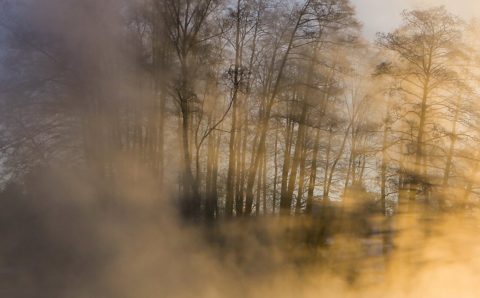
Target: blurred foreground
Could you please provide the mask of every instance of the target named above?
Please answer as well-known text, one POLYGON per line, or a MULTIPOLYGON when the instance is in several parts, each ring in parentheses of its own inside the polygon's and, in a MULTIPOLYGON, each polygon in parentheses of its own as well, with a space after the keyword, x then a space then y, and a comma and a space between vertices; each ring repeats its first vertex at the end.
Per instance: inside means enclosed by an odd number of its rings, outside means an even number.
POLYGON ((480 271, 478 228, 480 221, 478 211, 472 208, 447 211, 433 211, 418 203, 416 210, 385 218, 376 210, 374 202, 367 199, 356 204, 336 204, 315 208, 312 216, 278 217, 255 217, 209 223, 187 223, 179 218, 168 200, 151 195, 153 184, 131 189, 126 182, 119 191, 124 197, 109 198, 105 189, 86 178, 58 172, 54 174, 40 173, 30 176, 24 185, 10 185, 1 193, 0 224, 0 296, 8 297, 251 297, 475 297, 480 271))

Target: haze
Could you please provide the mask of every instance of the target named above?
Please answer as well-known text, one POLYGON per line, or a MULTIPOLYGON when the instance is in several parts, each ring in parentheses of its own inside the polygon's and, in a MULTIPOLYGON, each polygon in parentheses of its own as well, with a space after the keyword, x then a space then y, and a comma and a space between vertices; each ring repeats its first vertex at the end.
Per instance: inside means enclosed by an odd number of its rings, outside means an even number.
POLYGON ((373 40, 377 32, 388 32, 401 22, 401 12, 406 9, 427 8, 425 7, 444 5, 450 11, 458 15, 467 19, 480 17, 480 2, 476 0, 351 0, 355 6, 359 17, 364 26, 364 35, 368 40, 373 40))
POLYGON ((480 31, 468 21, 480 6, 474 1, 297 0, 0 0, 0 297, 15 298, 397 298, 479 297, 480 287, 480 31))

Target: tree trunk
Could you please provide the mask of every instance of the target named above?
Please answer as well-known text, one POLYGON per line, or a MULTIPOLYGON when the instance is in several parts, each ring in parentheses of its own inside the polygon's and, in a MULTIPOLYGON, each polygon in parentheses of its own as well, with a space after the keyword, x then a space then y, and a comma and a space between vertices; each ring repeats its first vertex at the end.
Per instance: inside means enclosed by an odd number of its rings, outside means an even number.
POLYGON ((235 147, 237 127, 237 100, 240 83, 240 78, 239 74, 242 52, 242 47, 240 41, 241 12, 240 5, 241 1, 237 0, 236 23, 235 52, 235 60, 232 99, 233 105, 232 118, 232 122, 229 145, 229 162, 227 178, 226 193, 226 207, 225 213, 227 217, 231 217, 233 214, 235 191, 235 180, 237 151, 235 147))
POLYGON ((198 215, 200 208, 200 198, 199 193, 198 186, 192 172, 191 167, 191 161, 189 136, 190 124, 189 122, 190 118, 188 110, 188 104, 186 100, 182 100, 182 143, 184 170, 184 200, 185 200, 183 208, 185 215, 190 216, 194 216, 198 215))
MULTIPOLYGON (((296 23, 291 33, 286 50, 282 58, 273 88, 265 104, 265 110, 258 128, 257 134, 259 138, 258 144, 256 148, 251 154, 254 155, 253 162, 250 166, 247 182, 246 197, 246 214, 251 214, 251 202, 253 202, 253 189, 260 160, 260 156, 265 150, 267 133, 268 133, 271 111, 275 100, 280 89, 280 84, 288 57, 290 56, 290 52, 293 46, 296 35, 306 10, 310 4, 310 1, 307 1, 301 10, 297 18, 296 23)), ((273 70, 273 64, 270 68, 270 74, 273 70)))
POLYGON ((451 137, 451 141, 447 156, 447 159, 442 183, 445 188, 448 184, 452 163, 453 158, 457 139, 457 135, 456 128, 460 113, 460 103, 461 99, 460 97, 458 98, 453 121, 452 126, 451 137))
POLYGON ((330 170, 329 177, 327 185, 326 197, 328 198, 329 196, 330 190, 332 183, 334 173, 337 165, 343 154, 348 136, 351 125, 349 125, 346 130, 345 135, 342 142, 340 149, 332 165, 330 170))
POLYGON ((243 134, 241 160, 241 166, 236 168, 240 170, 237 175, 237 181, 238 187, 237 185, 236 200, 236 215, 239 216, 243 215, 243 210, 245 190, 245 178, 246 162, 246 158, 248 135, 248 117, 246 105, 247 103, 245 97, 243 108, 244 117, 243 130, 243 134))
POLYGON ((263 214, 265 214, 265 216, 268 212, 267 207, 267 154, 265 154, 263 160, 263 171, 262 169, 263 177, 263 184, 262 186, 263 190, 262 194, 263 210, 263 214))
POLYGON ((213 186, 213 181, 215 162, 216 157, 215 146, 216 141, 214 135, 216 134, 212 134, 208 137, 207 152, 207 167, 205 181, 206 188, 205 192, 206 196, 205 205, 205 214, 207 221, 212 221, 215 217, 215 211, 216 207, 215 202, 215 192, 213 186))
POLYGON ((292 166, 291 167, 291 172, 289 176, 287 191, 285 196, 281 197, 280 205, 281 211, 286 214, 290 213, 292 203, 293 195, 297 178, 297 174, 299 163, 300 165, 301 154, 303 150, 303 146, 305 131, 305 124, 307 112, 307 104, 303 102, 302 110, 299 122, 299 126, 297 136, 292 166))
POLYGON ((328 192, 328 182, 330 163, 330 157, 332 141, 333 134, 332 129, 330 125, 328 132, 329 136, 328 137, 328 141, 326 155, 325 165, 324 169, 323 190, 322 204, 325 206, 329 203, 328 192))
MULTIPOLYGON (((259 173, 257 181, 256 203, 255 206, 255 214, 257 217, 260 213, 261 200, 262 192, 262 186, 263 174, 262 176, 263 170, 263 163, 261 167, 260 165, 259 173)), ((261 163, 265 157, 265 155, 262 155, 261 159, 261 163)))
MULTIPOLYGON (((292 146, 293 142, 294 124, 292 120, 288 120, 285 142, 284 159, 282 173, 281 189, 280 198, 284 198, 286 196, 288 184, 288 176, 290 167, 291 153, 292 146)), ((282 208, 281 201, 280 204, 280 208, 282 208)))
POLYGON ((276 129, 275 134, 275 138, 274 157, 274 172, 273 185, 272 204, 272 213, 275 214, 276 208, 277 188, 278 168, 277 157, 278 159, 278 132, 276 129))
POLYGON ((386 194, 387 172, 387 156, 388 128, 389 124, 388 120, 387 120, 384 124, 384 127, 382 143, 382 155, 381 170, 380 174, 381 178, 381 195, 380 193, 381 206, 383 214, 386 215, 386 194))
POLYGON ((313 199, 316 182, 317 170, 317 162, 320 140, 320 129, 317 128, 314 147, 312 155, 312 159, 309 182, 307 199, 306 206, 306 213, 309 214, 312 212, 313 206, 313 199))
POLYGON ((410 193, 409 200, 413 202, 416 198, 416 194, 418 190, 422 187, 423 182, 427 177, 421 177, 422 168, 421 167, 422 158, 424 154, 423 149, 424 135, 426 119, 427 103, 428 98, 429 94, 429 86, 430 76, 427 74, 425 81, 423 85, 423 89, 421 105, 421 109, 419 123, 418 133, 416 142, 415 163, 415 173, 412 174, 414 178, 411 184, 412 186, 410 193))
MULTIPOLYGON (((303 146, 303 151, 301 155, 300 170, 299 180, 298 184, 298 188, 296 206, 295 212, 296 214, 300 214, 302 206, 303 197, 305 181, 305 173, 306 169, 305 168, 306 164, 307 150, 306 141, 304 137, 303 146)), ((307 135, 307 133, 304 134, 307 135)))

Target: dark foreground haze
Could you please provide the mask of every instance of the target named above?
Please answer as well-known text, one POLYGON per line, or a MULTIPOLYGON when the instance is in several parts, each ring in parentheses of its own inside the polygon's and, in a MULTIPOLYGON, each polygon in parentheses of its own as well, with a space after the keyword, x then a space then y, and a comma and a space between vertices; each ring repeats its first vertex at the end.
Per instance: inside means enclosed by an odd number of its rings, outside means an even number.
POLYGON ((345 0, 0 0, 0 297, 78 298, 223 297, 477 297, 480 290, 479 190, 480 146, 478 21, 462 20, 441 6, 402 12, 403 23, 391 33, 379 33, 374 44, 363 39, 353 4, 345 0))
POLYGON ((262 217, 225 222, 220 221, 208 226, 193 226, 174 216, 175 212, 166 200, 144 192, 153 185, 142 185, 142 190, 125 189, 113 199, 102 195, 100 190, 89 187, 81 177, 56 172, 53 176, 32 177, 22 194, 11 186, 2 193, 1 228, 1 275, 0 292, 3 297, 271 297, 475 297, 478 290, 480 244, 476 236, 479 226, 478 212, 457 211, 446 214, 431 213, 420 206, 418 212, 396 215, 394 219, 385 219, 361 209, 346 208, 338 217, 316 215, 311 218, 262 217))

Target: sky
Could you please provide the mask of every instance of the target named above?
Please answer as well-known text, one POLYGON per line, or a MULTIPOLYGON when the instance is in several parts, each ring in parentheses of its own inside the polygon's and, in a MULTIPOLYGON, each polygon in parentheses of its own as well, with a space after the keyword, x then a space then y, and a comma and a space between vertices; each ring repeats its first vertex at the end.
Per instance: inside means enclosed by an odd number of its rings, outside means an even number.
POLYGON ((401 23, 401 12, 405 9, 413 9, 444 5, 448 10, 457 15, 466 19, 474 17, 480 17, 480 0, 351 0, 356 7, 358 17, 364 26, 364 36, 372 41, 375 37, 376 32, 389 32, 401 23))

